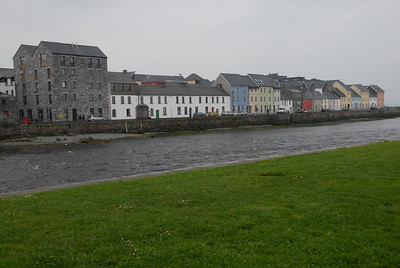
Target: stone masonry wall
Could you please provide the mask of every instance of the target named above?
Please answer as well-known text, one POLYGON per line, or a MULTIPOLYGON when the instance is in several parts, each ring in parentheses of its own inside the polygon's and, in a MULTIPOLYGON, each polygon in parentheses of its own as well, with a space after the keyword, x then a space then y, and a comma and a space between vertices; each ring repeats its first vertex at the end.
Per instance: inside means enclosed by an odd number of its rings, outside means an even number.
POLYGON ((367 118, 378 119, 400 117, 400 108, 394 108, 389 110, 385 109, 370 111, 358 111, 342 112, 320 113, 312 113, 261 115, 213 117, 174 119, 164 119, 113 121, 85 122, 36 123, 30 124, 8 124, 0 125, 0 139, 41 136, 70 135, 77 134, 100 133, 128 133, 161 132, 194 131, 209 129, 249 126, 302 124, 334 121, 367 118))

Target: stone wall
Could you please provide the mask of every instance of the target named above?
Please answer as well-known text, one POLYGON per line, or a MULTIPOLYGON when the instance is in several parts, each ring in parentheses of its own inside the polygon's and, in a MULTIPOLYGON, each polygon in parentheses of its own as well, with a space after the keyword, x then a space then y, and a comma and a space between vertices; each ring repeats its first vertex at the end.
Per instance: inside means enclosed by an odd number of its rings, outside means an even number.
POLYGON ((190 118, 176 119, 162 119, 140 120, 86 122, 65 122, 22 124, 4 124, 0 125, 0 139, 16 138, 38 136, 45 136, 64 135, 94 133, 128 133, 161 132, 192 131, 211 129, 249 126, 303 124, 366 118, 377 119, 400 117, 400 108, 387 109, 360 111, 317 113, 284 114, 262 115, 252 115, 217 117, 190 118))

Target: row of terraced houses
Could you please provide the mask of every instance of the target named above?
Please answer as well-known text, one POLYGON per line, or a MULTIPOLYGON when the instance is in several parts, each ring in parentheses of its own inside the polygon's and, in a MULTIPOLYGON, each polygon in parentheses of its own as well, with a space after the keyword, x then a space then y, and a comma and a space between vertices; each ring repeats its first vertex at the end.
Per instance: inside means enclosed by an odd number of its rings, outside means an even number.
POLYGON ((275 74, 249 74, 245 75, 222 73, 212 82, 195 74, 185 77, 181 75, 171 76, 140 74, 126 71, 118 72, 108 72, 107 57, 98 47, 82 45, 42 41, 37 45, 20 45, 13 58, 14 69, 0 68, 0 119, 20 121, 28 117, 31 121, 72 121, 83 120, 91 115, 100 116, 107 119, 118 120, 141 118, 168 118, 191 117, 196 113, 212 113, 217 114, 242 113, 251 114, 276 113, 280 107, 290 112, 303 111, 319 112, 325 110, 352 110, 384 107, 384 91, 378 85, 346 84, 339 80, 325 81, 300 77, 288 77, 275 74))

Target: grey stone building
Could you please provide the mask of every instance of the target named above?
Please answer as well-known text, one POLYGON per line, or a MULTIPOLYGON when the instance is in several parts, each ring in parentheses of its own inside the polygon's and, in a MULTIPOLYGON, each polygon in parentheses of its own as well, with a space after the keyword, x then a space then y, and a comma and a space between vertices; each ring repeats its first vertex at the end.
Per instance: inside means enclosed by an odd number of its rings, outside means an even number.
POLYGON ((109 106, 107 80, 107 57, 98 47, 41 41, 39 46, 21 45, 13 58, 15 76, 17 103, 19 114, 19 119, 26 118, 36 121, 72 121, 81 120, 91 115, 109 117, 109 106))

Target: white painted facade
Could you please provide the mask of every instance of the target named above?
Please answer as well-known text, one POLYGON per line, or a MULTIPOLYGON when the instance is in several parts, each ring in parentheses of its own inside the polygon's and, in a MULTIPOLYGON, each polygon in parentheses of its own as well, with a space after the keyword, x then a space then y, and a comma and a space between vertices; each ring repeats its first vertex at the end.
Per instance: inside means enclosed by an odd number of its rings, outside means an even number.
POLYGON ((376 108, 377 106, 377 97, 375 96, 370 96, 369 101, 369 107, 372 108, 372 107, 376 108))
POLYGON ((11 96, 15 96, 15 84, 14 80, 10 78, 7 78, 3 80, 5 81, 0 81, 0 92, 6 94, 10 95, 11 96))
POLYGON ((110 101, 111 100, 110 108, 111 113, 110 118, 113 120, 121 120, 136 119, 136 108, 139 104, 148 106, 149 112, 149 116, 152 118, 181 118, 193 116, 194 113, 199 112, 206 113, 213 112, 219 114, 230 111, 230 96, 188 96, 166 95, 111 95, 110 101))

